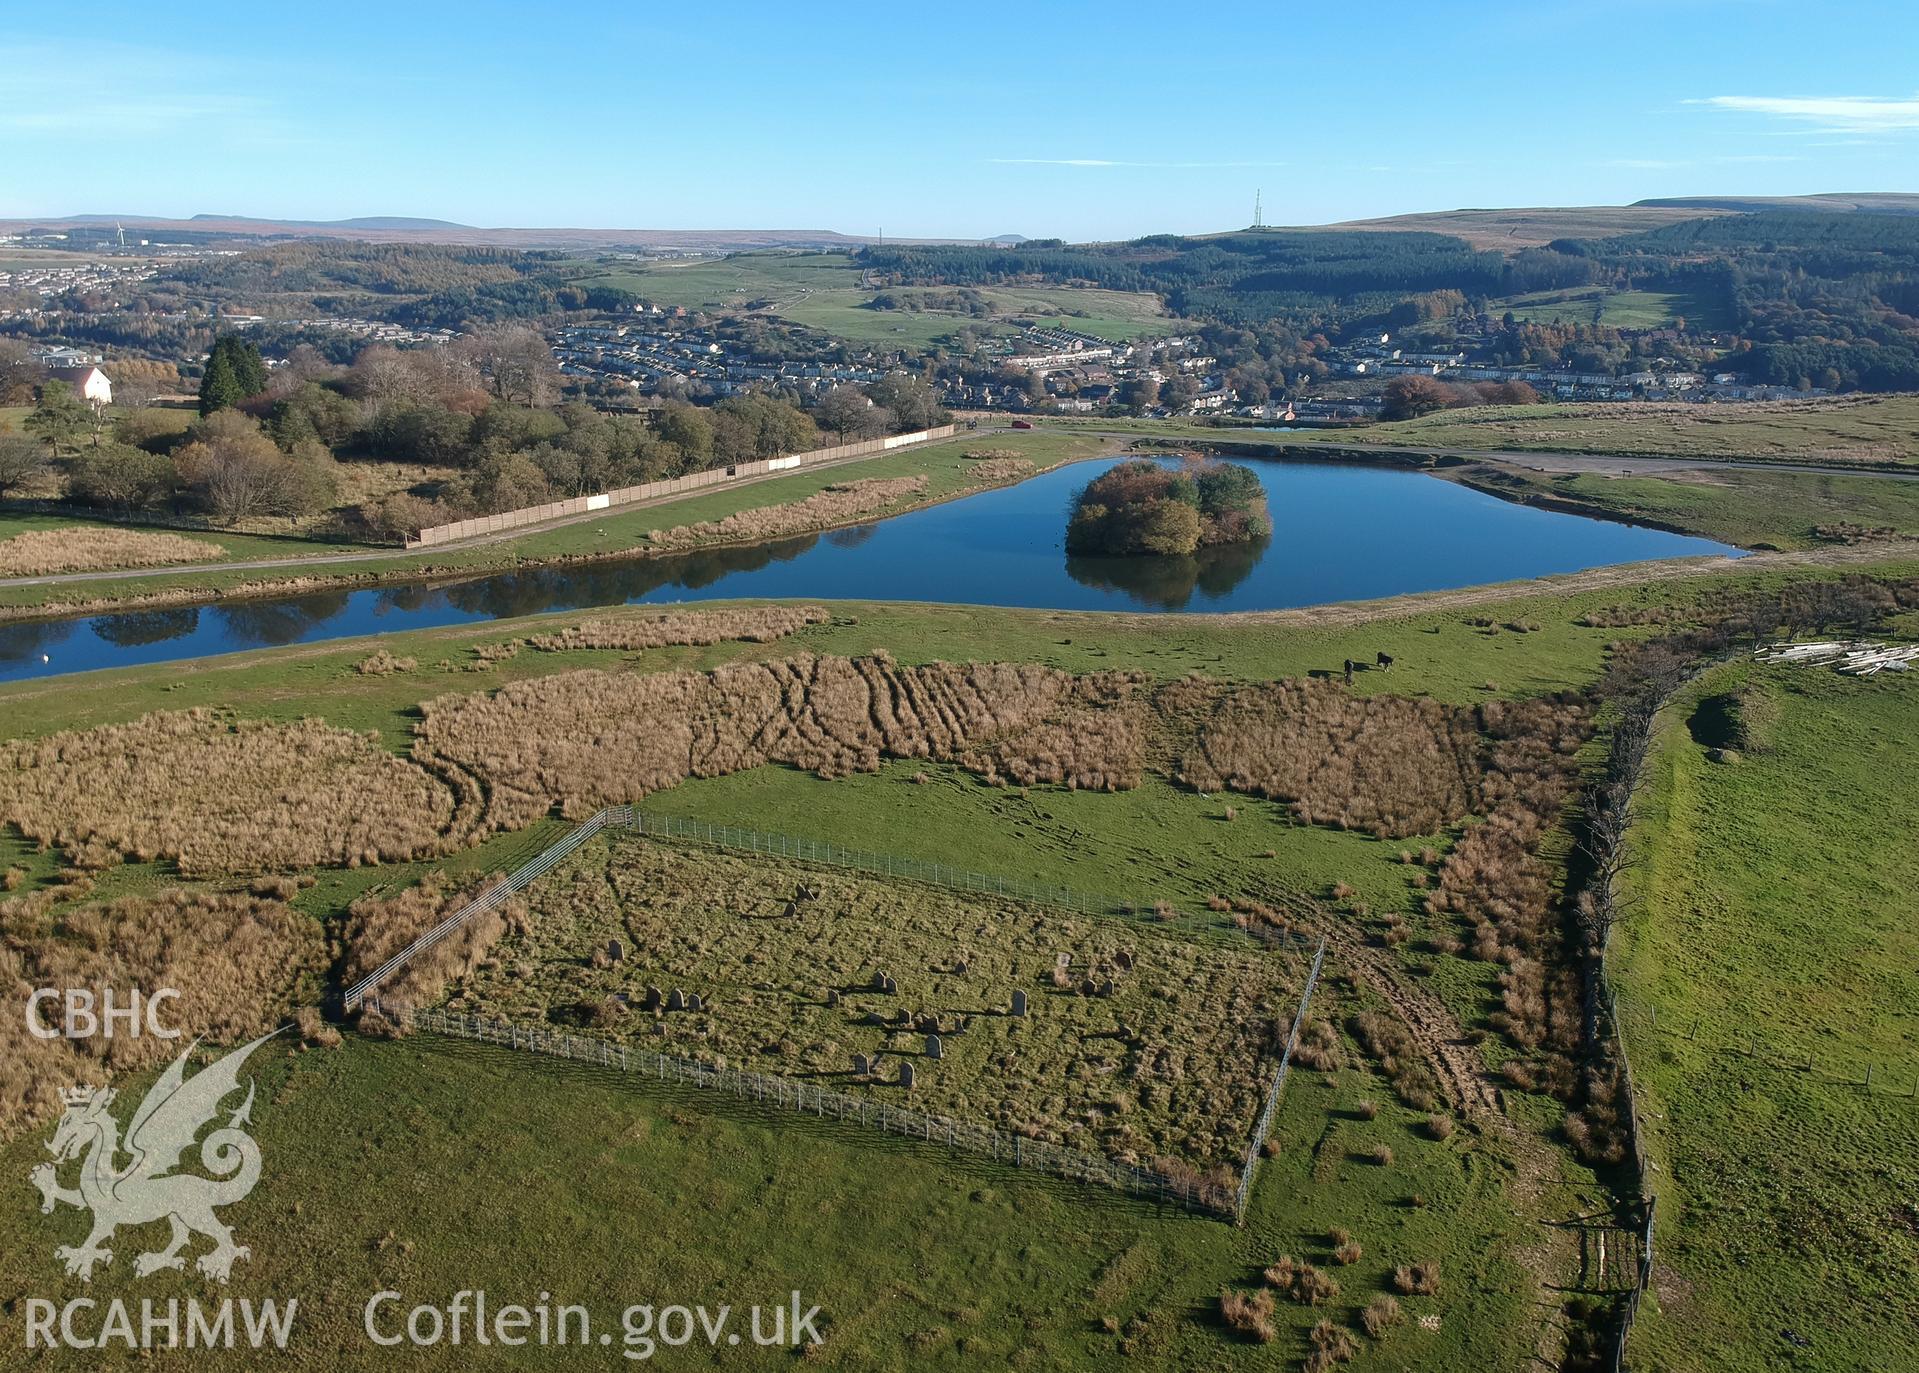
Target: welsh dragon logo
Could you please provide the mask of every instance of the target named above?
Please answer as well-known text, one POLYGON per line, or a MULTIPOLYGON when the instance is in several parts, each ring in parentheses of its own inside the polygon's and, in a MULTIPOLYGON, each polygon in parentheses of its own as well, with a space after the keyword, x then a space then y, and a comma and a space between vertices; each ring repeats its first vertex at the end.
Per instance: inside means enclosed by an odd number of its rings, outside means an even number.
POLYGON ((113 1251, 104 1247, 118 1229, 168 1220, 172 1233, 166 1248, 140 1254, 133 1265, 136 1277, 185 1266, 183 1251, 195 1233, 213 1240, 214 1248, 197 1258, 196 1270, 215 1281, 227 1282, 235 1260, 250 1257, 250 1249, 235 1244, 232 1230, 215 1214, 215 1208, 243 1200, 260 1178, 261 1156, 258 1145, 241 1127, 249 1124, 254 1092, 250 1081, 244 1101, 200 1144, 200 1163, 214 1178, 174 1171, 202 1128, 219 1114, 222 1102, 240 1088, 239 1075, 246 1058, 272 1034, 240 1047, 189 1078, 185 1066, 194 1045, 173 1062, 143 1098, 128 1123, 124 1144, 110 1109, 117 1095, 111 1088, 76 1088, 62 1092, 66 1108, 47 1147, 56 1162, 35 1167, 28 1179, 41 1192, 43 1214, 63 1203, 92 1212, 93 1226, 83 1245, 55 1248, 68 1274, 89 1282, 96 1265, 111 1265, 113 1251), (84 1154, 76 1191, 59 1185, 59 1166, 84 1154))

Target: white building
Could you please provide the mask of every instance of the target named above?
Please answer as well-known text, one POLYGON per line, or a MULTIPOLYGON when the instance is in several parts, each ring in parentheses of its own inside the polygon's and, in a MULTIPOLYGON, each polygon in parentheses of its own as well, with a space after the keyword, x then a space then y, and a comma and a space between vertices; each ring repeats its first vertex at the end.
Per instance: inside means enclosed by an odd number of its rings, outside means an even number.
POLYGON ((107 375, 97 366, 51 367, 48 372, 48 379, 66 382, 72 389, 75 395, 99 408, 112 404, 112 385, 107 375))

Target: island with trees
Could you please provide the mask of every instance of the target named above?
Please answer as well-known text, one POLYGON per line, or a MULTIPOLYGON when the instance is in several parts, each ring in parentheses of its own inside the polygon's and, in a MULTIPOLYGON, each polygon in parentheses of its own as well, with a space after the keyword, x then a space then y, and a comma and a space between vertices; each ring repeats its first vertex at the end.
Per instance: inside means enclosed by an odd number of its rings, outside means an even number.
POLYGON ((1174 466, 1139 458, 1120 463, 1089 483, 1076 496, 1067 534, 1067 552, 1077 556, 1188 556, 1203 548, 1259 541, 1270 534, 1272 526, 1264 491, 1255 472, 1242 465, 1216 461, 1183 461, 1174 466))

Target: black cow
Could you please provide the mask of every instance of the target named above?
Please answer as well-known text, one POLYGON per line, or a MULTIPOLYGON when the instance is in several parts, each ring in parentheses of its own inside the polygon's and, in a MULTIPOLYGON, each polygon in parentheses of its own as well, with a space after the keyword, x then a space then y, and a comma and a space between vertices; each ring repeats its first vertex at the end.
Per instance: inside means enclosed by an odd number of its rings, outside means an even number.
POLYGON ((1382 670, 1390 669, 1393 665, 1395 661, 1393 657, 1383 652, 1378 652, 1376 659, 1377 667, 1382 670))

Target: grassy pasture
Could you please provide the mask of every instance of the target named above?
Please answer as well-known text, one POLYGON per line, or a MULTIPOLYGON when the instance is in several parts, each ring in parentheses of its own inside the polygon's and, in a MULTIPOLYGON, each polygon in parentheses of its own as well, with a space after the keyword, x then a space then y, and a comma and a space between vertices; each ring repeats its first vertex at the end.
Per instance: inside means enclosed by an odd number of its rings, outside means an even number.
POLYGON ((1483 466, 1462 475, 1462 480, 1510 499, 1564 501, 1615 518, 1660 525, 1750 548, 1805 549, 1842 542, 1863 530, 1919 537, 1919 481, 1889 480, 1879 477, 1732 469, 1685 471, 1653 476, 1616 476, 1600 473, 1547 474, 1511 467, 1483 466))
POLYGON ((1906 1095, 1919 1075, 1919 929, 1912 917, 1919 862, 1910 834, 1919 788, 1909 757, 1919 684, 1913 673, 1851 680, 1825 668, 1737 665, 1711 673, 1664 712, 1653 769, 1637 815, 1632 901, 1615 933, 1614 968, 1660 1193, 1660 1295, 1635 1334, 1636 1365, 1671 1373, 1705 1370, 1919 1368, 1919 1347, 1887 1335, 1919 1324, 1911 1275, 1919 1265, 1919 1102, 1906 1095), (1708 703, 1743 689, 1763 699, 1764 739, 1729 765, 1709 762, 1704 750, 1719 742, 1708 703), (1868 1063, 1877 1065, 1873 1092, 1858 1086, 1868 1063), (1795 1348, 1785 1330, 1812 1341, 1795 1348))
POLYGON ((1547 324, 1555 322, 1604 325, 1613 328, 1643 330, 1665 328, 1682 317, 1691 329, 1712 329, 1726 327, 1725 309, 1695 294, 1680 292, 1614 291, 1603 287, 1589 286, 1530 293, 1492 301, 1487 308, 1495 316, 1511 313, 1524 322, 1547 324))
MULTIPOLYGON (((733 1099, 624 1080, 570 1063, 420 1036, 397 1044, 353 1038, 337 1050, 260 1054, 254 1129, 266 1166, 258 1190, 225 1214, 252 1251, 227 1289, 236 1297, 298 1297, 301 1311, 283 1365, 303 1369, 604 1367, 617 1350, 625 1305, 782 1302, 794 1288, 819 1305, 826 1345, 808 1365, 856 1370, 1113 1367, 1123 1350, 1149 1366, 1179 1370, 1292 1367, 1305 1355, 1307 1328, 1323 1316, 1349 1325, 1398 1264, 1439 1257, 1446 1280, 1436 1297, 1402 1299, 1411 1315, 1439 1316, 1437 1330, 1411 1320, 1368 1347, 1355 1373, 1485 1362, 1512 1364, 1531 1346, 1535 1316, 1512 1251, 1522 1229, 1501 1202, 1499 1154, 1479 1141, 1430 1142, 1362 1068, 1300 1079, 1277 1123, 1285 1143, 1263 1166, 1245 1229, 988 1164, 938 1146, 761 1110, 733 1099), (595 1330, 611 1330, 616 1349, 478 1350, 446 1343, 397 1355, 368 1343, 361 1327, 363 1305, 375 1291, 443 1304, 461 1288, 530 1304, 543 1292, 592 1307, 595 1330), (1281 1305, 1273 1344, 1258 1346, 1230 1333, 1216 1320, 1218 1291, 1247 1284, 1283 1253, 1331 1267, 1327 1231, 1351 1229, 1365 1255, 1350 1267, 1336 1267, 1341 1293, 1328 1307, 1281 1305), (1390 1141, 1398 1157, 1390 1169, 1359 1157, 1377 1142, 1390 1141), (1355 1106, 1368 1098, 1388 1103, 1375 1120, 1363 1121, 1355 1106)), ((60 1278, 51 1248, 78 1241, 84 1220, 71 1208, 40 1216, 32 1191, 17 1186, 0 1202, 0 1295, 141 1299, 208 1295, 199 1279, 163 1274, 135 1281, 130 1257, 163 1229, 123 1233, 113 1266, 86 1285, 60 1278)), ((8 1367, 100 1368, 104 1356, 26 1352, 12 1337, 0 1363, 8 1367)), ((21 1176, 44 1154, 37 1136, 0 1148, 0 1163, 21 1176)), ((726 1350, 724 1363, 790 1367, 793 1353, 726 1350)), ((251 1352, 195 1354, 196 1367, 258 1367, 251 1352)), ((661 1347, 653 1363, 689 1367, 690 1357, 661 1347)))
POLYGON ((1564 403, 1442 411, 1417 419, 1379 423, 1351 432, 1304 432, 1286 436, 1296 442, 1364 443, 1391 446, 1766 460, 1827 465, 1919 466, 1919 396, 1903 394, 1830 400, 1731 403, 1722 405, 1607 403, 1564 403))

